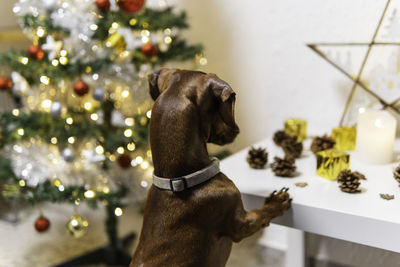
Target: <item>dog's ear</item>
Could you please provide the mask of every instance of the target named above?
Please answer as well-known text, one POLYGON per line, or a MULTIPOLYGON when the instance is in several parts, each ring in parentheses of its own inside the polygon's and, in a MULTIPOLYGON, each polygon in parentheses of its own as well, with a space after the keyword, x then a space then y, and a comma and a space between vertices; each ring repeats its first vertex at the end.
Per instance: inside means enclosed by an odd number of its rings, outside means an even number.
POLYGON ((161 93, 159 88, 158 85, 158 79, 162 70, 161 68, 160 70, 156 71, 149 75, 148 76, 149 86, 150 94, 153 100, 155 101, 161 93))
POLYGON ((236 128, 237 126, 235 122, 234 115, 234 110, 235 98, 236 94, 230 86, 225 82, 216 77, 211 79, 210 86, 212 90, 214 95, 217 99, 220 104, 219 108, 219 112, 223 121, 229 126, 236 128))

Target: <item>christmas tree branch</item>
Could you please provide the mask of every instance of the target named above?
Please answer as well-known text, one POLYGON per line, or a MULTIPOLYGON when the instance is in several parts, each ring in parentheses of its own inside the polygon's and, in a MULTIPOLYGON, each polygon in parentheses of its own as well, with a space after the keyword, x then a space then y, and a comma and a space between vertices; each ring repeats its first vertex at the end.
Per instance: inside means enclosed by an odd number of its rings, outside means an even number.
MULTIPOLYGON (((49 113, 39 112, 23 113, 16 116, 10 113, 0 113, 0 125, 2 126, 0 130, 1 135, 0 144, 0 149, 6 145, 15 143, 19 141, 29 140, 32 138, 38 139, 50 144, 53 137, 56 137, 59 144, 68 144, 68 138, 71 136, 78 140, 87 139, 85 140, 95 139, 104 146, 105 151, 114 153, 118 147, 125 146, 130 143, 134 142, 137 147, 141 147, 147 143, 147 128, 147 122, 144 126, 140 123, 144 117, 148 120, 146 116, 139 116, 133 117, 136 121, 133 131, 134 135, 131 137, 124 137, 124 130, 127 128, 115 127, 109 128, 92 122, 89 118, 89 114, 85 113, 80 113, 80 120, 75 122, 71 125, 65 123, 65 119, 56 117, 52 117, 49 113), (18 129, 23 129, 23 136, 18 133, 18 129)), ((77 113, 75 113, 74 118, 77 118, 77 113)))
POLYGON ((107 54, 104 58, 97 59, 92 62, 84 62, 80 60, 76 60, 75 62, 69 62, 65 65, 60 65, 54 66, 50 60, 48 60, 46 56, 43 60, 39 61, 31 59, 26 65, 21 62, 21 58, 28 58, 27 52, 23 51, 16 51, 12 50, 5 54, 0 54, 0 64, 5 66, 21 74, 27 81, 30 85, 39 84, 41 75, 49 77, 51 83, 55 83, 66 77, 73 79, 84 73, 87 68, 91 68, 94 73, 107 67, 113 63, 107 54))

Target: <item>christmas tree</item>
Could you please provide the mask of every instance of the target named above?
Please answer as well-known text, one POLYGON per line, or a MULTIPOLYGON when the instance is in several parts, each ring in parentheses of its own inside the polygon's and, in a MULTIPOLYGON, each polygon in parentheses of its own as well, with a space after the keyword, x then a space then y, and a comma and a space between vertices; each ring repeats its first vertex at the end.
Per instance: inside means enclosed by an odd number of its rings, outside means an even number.
MULTIPOLYGON (((45 202, 70 203, 77 207, 84 202, 93 208, 103 204, 107 211, 106 227, 111 245, 115 245, 117 216, 121 216, 125 197, 130 193, 134 195, 139 192, 134 188, 147 187, 146 173, 151 169, 151 154, 148 148, 147 128, 151 114, 151 101, 148 95, 147 75, 157 68, 170 62, 191 60, 204 64, 206 60, 202 57, 200 45, 190 45, 179 37, 180 30, 187 28, 185 12, 176 12, 163 1, 157 2, 153 8, 142 0, 19 0, 12 11, 19 17, 21 28, 33 43, 24 51, 10 51, 0 56, 0 94, 14 102, 14 109, 0 113, 0 181, 2 196, 8 200, 18 199, 33 205, 45 202)), ((75 237, 83 236, 89 222, 80 216, 77 210, 68 223, 68 231, 75 237)), ((43 210, 35 225, 37 231, 46 231, 50 223, 43 210)))

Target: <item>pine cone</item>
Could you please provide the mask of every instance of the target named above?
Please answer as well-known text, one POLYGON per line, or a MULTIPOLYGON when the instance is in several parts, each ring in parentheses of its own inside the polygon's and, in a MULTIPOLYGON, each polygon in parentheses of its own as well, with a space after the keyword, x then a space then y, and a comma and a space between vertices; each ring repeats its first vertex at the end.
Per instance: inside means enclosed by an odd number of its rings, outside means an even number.
POLYGON ((292 136, 281 130, 279 131, 277 131, 274 135, 273 139, 274 143, 278 146, 282 146, 283 141, 284 141, 289 138, 292 138, 292 136))
POLYGON ((295 161, 294 159, 290 157, 286 157, 283 159, 276 157, 275 156, 274 161, 271 165, 272 170, 275 174, 277 176, 285 177, 289 177, 293 175, 296 170, 295 161))
POLYGON ((396 181, 400 183, 400 165, 397 167, 396 167, 393 173, 394 177, 396 180, 396 181))
POLYGON ((251 168, 257 169, 261 169, 265 167, 268 161, 268 154, 266 151, 266 149, 262 148, 261 147, 256 149, 257 148, 252 147, 248 152, 247 161, 249 164, 251 168))
POLYGON ((333 148, 336 143, 336 142, 332 137, 325 135, 321 137, 316 137, 314 138, 310 149, 314 154, 321 151, 326 150, 333 148))
POLYGON ((360 184, 360 180, 362 179, 366 179, 364 175, 358 172, 353 172, 350 170, 344 170, 339 173, 337 179, 340 184, 339 187, 343 192, 352 193, 358 193, 362 191, 358 189, 358 188, 360 184))
POLYGON ((301 155, 303 149, 303 145, 301 142, 297 142, 297 137, 289 137, 284 140, 282 144, 282 147, 286 156, 288 157, 295 158, 299 158, 301 155))

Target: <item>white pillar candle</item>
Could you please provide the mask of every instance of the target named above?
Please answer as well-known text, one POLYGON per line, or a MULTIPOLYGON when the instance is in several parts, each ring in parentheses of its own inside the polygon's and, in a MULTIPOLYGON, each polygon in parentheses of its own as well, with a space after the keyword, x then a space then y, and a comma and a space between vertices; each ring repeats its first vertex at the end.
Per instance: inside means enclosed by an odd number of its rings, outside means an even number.
POLYGON ((393 159, 393 150, 396 132, 396 127, 397 121, 388 111, 376 110, 367 110, 359 114, 357 126, 356 151, 357 155, 363 160, 369 163, 382 164, 391 163, 393 159))

